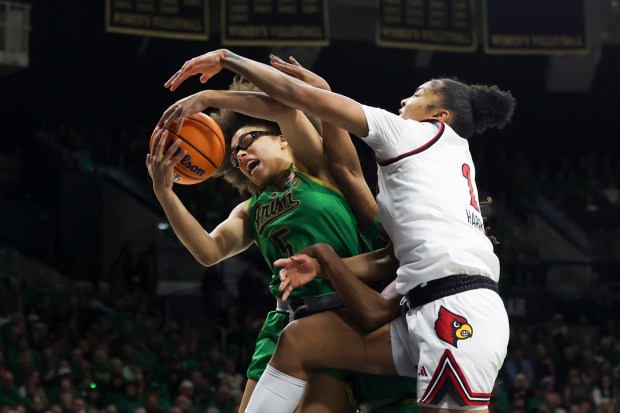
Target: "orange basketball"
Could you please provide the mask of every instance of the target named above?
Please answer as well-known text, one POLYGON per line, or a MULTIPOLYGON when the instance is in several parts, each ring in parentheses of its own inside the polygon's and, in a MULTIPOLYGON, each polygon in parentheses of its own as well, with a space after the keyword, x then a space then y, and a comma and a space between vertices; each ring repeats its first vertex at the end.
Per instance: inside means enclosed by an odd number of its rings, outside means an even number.
MULTIPOLYGON (((184 120, 183 125, 178 134, 169 131, 166 147, 167 149, 177 138, 182 140, 180 148, 188 152, 174 168, 174 182, 179 184, 190 185, 202 182, 214 175, 223 160, 225 153, 225 142, 223 134, 218 124, 206 114, 200 112, 190 116, 184 120)), ((152 142, 158 131, 157 127, 153 132, 150 141, 151 154, 153 153, 152 142)))

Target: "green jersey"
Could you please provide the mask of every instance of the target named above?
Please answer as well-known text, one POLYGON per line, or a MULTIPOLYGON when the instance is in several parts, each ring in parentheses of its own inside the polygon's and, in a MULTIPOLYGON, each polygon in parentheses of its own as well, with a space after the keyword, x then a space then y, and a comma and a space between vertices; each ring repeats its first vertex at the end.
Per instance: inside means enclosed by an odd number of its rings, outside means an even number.
MULTIPOLYGON (((313 244, 324 243, 330 245, 339 256, 344 258, 359 254, 360 248, 357 232, 357 222, 343 195, 335 188, 319 179, 299 170, 293 164, 283 186, 271 185, 259 193, 254 194, 248 204, 250 221, 257 245, 272 271, 272 278, 269 288, 273 296, 281 296, 277 289, 280 283, 279 269, 272 266, 277 259, 290 256, 313 244)), ((297 297, 317 296, 335 291, 328 280, 317 278, 308 284, 293 290, 292 296, 297 297)))

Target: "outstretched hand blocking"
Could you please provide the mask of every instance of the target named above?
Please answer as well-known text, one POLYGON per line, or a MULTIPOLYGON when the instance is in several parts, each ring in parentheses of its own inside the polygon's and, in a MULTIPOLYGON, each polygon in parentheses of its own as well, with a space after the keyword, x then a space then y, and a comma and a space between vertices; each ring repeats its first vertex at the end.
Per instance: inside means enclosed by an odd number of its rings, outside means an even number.
POLYGON ((291 293, 294 289, 307 284, 317 277, 319 272, 319 265, 317 260, 305 254, 297 254, 287 258, 283 258, 274 262, 274 266, 279 267, 283 267, 280 271, 280 279, 281 283, 277 291, 283 292, 282 296, 282 300, 287 300, 291 293))
POLYGON ((188 78, 195 75, 200 74, 200 82, 205 83, 212 77, 221 71, 222 67, 220 63, 224 49, 219 49, 191 59, 185 62, 180 70, 179 70, 166 82, 164 86, 172 91, 174 91, 188 78))
POLYGON ((202 98, 202 93, 198 91, 198 93, 191 95, 176 102, 168 108, 166 110, 158 122, 157 127, 161 129, 170 130, 177 133, 181 130, 184 120, 189 116, 205 110, 207 105, 202 98))
POLYGON ((326 90, 331 90, 329 85, 325 79, 304 67, 292 56, 289 57, 289 63, 275 55, 271 54, 270 57, 270 63, 273 67, 298 79, 312 86, 326 90))

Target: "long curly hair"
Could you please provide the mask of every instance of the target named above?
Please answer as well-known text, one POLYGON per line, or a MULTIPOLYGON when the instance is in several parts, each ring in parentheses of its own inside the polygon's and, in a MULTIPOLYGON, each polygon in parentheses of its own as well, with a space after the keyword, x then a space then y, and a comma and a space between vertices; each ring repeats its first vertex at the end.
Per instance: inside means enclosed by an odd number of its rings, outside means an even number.
MULTIPOLYGON (((232 138, 236 131, 245 126, 254 126, 265 127, 265 129, 281 132, 278 123, 267 120, 256 118, 228 110, 221 109, 209 114, 220 127, 224 135, 226 144, 224 160, 216 172, 216 176, 223 179, 234 187, 242 194, 246 192, 253 194, 260 189, 238 169, 231 164, 230 159, 232 138)), ((235 76, 232 82, 229 86, 229 90, 240 91, 259 91, 251 82, 239 76, 235 76)))
MULTIPOLYGON (((210 114, 222 130, 226 143, 225 148, 226 152, 222 163, 216 172, 216 176, 220 177, 229 183, 234 187, 242 194, 246 192, 253 194, 259 190, 240 170, 232 165, 230 161, 231 146, 232 136, 241 128, 247 126, 256 126, 263 127, 267 130, 281 132, 279 125, 275 122, 246 115, 228 110, 221 109, 210 114)), ((229 90, 238 91, 260 91, 255 85, 245 78, 236 74, 229 86, 229 90)), ((317 131, 321 133, 320 123, 319 119, 306 115, 317 131)))

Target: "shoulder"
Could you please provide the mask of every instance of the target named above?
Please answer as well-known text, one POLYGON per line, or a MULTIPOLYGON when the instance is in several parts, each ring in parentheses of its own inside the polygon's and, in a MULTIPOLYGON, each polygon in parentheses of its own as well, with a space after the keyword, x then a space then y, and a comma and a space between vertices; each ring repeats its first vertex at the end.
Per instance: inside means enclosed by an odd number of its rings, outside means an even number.
POLYGON ((249 199, 238 204, 231 212, 230 216, 233 217, 245 219, 249 216, 249 209, 252 202, 255 199, 256 195, 249 199))

